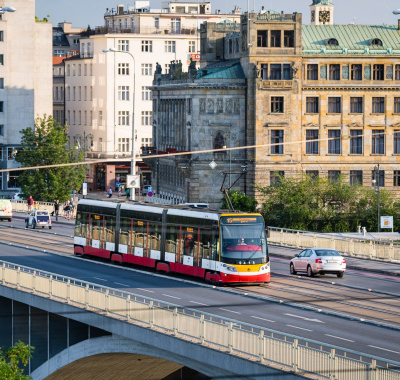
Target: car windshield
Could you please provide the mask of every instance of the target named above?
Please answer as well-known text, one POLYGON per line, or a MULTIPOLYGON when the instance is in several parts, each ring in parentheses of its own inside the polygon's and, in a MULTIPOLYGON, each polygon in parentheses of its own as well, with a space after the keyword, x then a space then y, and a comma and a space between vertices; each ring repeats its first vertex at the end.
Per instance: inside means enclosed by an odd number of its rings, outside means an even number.
POLYGON ((37 214, 39 216, 46 216, 49 214, 45 211, 38 211, 37 214))
POLYGON ((315 250, 316 255, 321 257, 322 256, 340 256, 340 255, 337 251, 333 250, 315 250))

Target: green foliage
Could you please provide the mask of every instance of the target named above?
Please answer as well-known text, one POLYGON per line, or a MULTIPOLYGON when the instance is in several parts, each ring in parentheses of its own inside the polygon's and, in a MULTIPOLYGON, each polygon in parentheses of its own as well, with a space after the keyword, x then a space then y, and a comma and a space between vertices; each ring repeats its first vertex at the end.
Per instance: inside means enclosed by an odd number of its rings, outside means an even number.
POLYGON ((50 15, 48 15, 41 20, 36 16, 35 17, 35 22, 46 22, 50 21, 47 19, 50 18, 50 15))
MULTIPOLYGON (((239 211, 250 212, 254 212, 256 211, 257 201, 252 197, 248 196, 241 192, 237 190, 232 190, 228 192, 229 197, 235 210, 239 211)), ((223 198, 221 208, 225 209, 229 209, 228 203, 227 202, 225 198, 223 198)))
MULTIPOLYGON (((299 180, 281 177, 276 185, 268 187, 256 187, 264 197, 263 212, 267 225, 279 227, 303 230, 310 230, 328 232, 342 232, 357 231, 357 226, 365 226, 368 231, 377 231, 377 196, 374 190, 357 185, 351 186, 341 177, 334 181, 323 178, 312 178, 307 176, 299 180)), ((390 193, 381 189, 380 196, 380 215, 394 215, 396 229, 400 228, 400 205, 394 201, 390 193)))
MULTIPOLYGON (((51 117, 45 115, 43 119, 39 117, 36 121, 35 129, 27 128, 21 131, 22 136, 21 141, 22 149, 16 154, 16 161, 20 162, 23 167, 39 167, 50 165, 71 163, 83 161, 83 152, 77 152, 76 146, 67 149, 68 139, 67 128, 59 124, 51 117)), ((21 189, 25 197, 32 195, 34 200, 41 201, 53 201, 58 198, 61 202, 69 199, 71 193, 71 189, 79 189, 84 181, 85 175, 85 169, 84 165, 71 165, 21 171, 19 178, 21 189)))
POLYGON ((20 367, 27 365, 33 353, 34 347, 27 345, 20 341, 18 341, 13 347, 7 349, 3 352, 0 347, 0 378, 3 380, 26 380, 31 379, 31 377, 23 374, 24 370, 20 367))

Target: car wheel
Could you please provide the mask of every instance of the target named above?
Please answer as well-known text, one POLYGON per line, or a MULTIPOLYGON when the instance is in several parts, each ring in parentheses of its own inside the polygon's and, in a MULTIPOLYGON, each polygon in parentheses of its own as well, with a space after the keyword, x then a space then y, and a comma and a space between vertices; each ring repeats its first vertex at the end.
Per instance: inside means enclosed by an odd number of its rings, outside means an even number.
POLYGON ((10 219, 8 219, 9 222, 13 222, 12 221, 11 217, 10 219))
POLYGON ((337 274, 338 279, 339 278, 343 278, 344 274, 344 272, 340 272, 338 273, 337 274))
POLYGON ((49 229, 52 229, 52 226, 49 226, 49 229))
POLYGON ((290 265, 290 272, 292 275, 296 275, 297 272, 296 272, 294 268, 294 264, 292 262, 290 265))
POLYGON ((313 277, 314 274, 310 265, 307 267, 307 276, 309 277, 313 277))

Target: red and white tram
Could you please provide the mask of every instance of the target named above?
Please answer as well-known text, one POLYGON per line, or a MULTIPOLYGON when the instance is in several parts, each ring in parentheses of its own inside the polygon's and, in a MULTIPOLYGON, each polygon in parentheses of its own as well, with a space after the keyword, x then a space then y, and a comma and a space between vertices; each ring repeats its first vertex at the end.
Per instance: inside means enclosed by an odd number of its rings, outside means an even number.
POLYGON ((185 207, 102 201, 83 199, 78 203, 74 236, 74 253, 78 255, 90 255, 121 263, 129 263, 154 268, 160 271, 182 273, 218 283, 264 283, 270 281, 270 266, 264 220, 260 214, 189 209, 185 207))

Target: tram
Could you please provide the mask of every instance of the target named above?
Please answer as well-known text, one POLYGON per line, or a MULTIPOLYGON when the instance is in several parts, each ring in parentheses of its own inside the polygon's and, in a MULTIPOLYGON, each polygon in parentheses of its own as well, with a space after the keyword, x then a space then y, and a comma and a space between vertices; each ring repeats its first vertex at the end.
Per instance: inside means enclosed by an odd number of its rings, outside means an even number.
POLYGON ((103 201, 84 199, 78 203, 74 233, 74 254, 100 257, 113 262, 133 264, 153 268, 159 271, 178 273, 198 277, 216 283, 263 283, 270 282, 270 266, 264 220, 260 214, 187 208, 187 206, 173 206, 139 203, 103 201))

